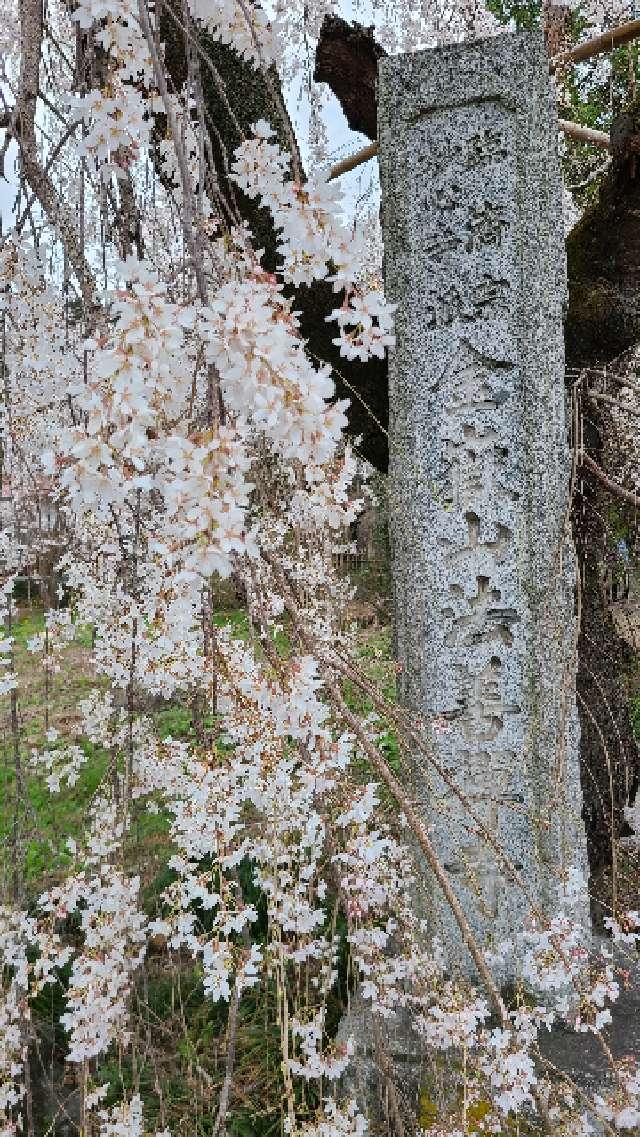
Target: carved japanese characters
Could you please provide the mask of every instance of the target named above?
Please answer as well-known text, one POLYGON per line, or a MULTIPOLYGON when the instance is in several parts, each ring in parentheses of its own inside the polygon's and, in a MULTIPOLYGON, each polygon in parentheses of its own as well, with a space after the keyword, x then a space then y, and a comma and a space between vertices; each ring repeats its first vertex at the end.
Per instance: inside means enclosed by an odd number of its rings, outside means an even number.
MULTIPOLYGON (((397 645, 403 699, 419 716, 443 775, 436 774, 426 761, 417 761, 415 787, 443 860, 477 935, 488 945, 520 930, 532 906, 548 911, 554 877, 585 858, 581 821, 575 700, 574 561, 566 520, 569 462, 564 415, 562 313, 565 285, 555 121, 541 36, 524 34, 386 60, 381 66, 379 110, 386 278, 389 297, 397 305, 397 346, 390 364, 390 500, 397 645), (490 842, 497 840, 511 868, 511 878, 490 842), (528 894, 512 878, 520 873, 528 894)), ((427 891, 426 915, 444 935, 453 961, 467 968, 466 950, 435 886, 427 891)))

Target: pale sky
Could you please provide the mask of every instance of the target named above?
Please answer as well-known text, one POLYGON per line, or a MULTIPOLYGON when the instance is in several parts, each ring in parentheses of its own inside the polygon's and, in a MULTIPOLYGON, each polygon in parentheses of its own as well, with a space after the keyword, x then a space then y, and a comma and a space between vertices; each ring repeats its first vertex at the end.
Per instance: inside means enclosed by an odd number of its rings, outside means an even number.
MULTIPOLYGON (((17 181, 14 175, 14 169, 17 151, 17 145, 11 141, 4 162, 4 178, 0 177, 0 215, 2 219, 2 231, 6 232, 12 218, 12 210, 17 188, 17 181)), ((4 142, 5 132, 0 130, 0 145, 4 142)))

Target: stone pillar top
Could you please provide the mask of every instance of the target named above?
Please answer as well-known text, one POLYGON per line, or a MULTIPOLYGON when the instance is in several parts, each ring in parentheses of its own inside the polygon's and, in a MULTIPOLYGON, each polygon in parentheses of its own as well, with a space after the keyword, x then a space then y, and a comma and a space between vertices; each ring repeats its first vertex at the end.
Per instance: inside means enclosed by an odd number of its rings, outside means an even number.
POLYGON ((379 62, 379 82, 384 104, 379 99, 378 122, 382 111, 386 126, 392 117, 396 125, 415 122, 416 116, 443 107, 448 108, 489 99, 498 99, 513 109, 530 106, 533 85, 540 94, 542 77, 545 88, 550 89, 548 74, 548 57, 542 32, 536 29, 492 36, 485 39, 445 45, 409 54, 386 56, 379 62))

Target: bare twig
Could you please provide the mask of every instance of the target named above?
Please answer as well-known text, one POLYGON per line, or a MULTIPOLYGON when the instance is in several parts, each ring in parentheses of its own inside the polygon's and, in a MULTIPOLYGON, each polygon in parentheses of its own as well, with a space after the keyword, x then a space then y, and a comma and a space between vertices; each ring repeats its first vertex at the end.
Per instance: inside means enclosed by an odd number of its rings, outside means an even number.
POLYGON ((640 384, 628 378, 628 374, 619 374, 611 368, 604 371, 603 376, 606 380, 610 380, 623 388, 627 388, 640 396, 640 384))
POLYGON ((23 174, 49 220, 56 230, 79 280, 84 301, 89 312, 96 309, 98 305, 94 281, 85 257, 83 247, 77 235, 73 217, 61 201, 49 175, 43 168, 38 155, 35 128, 35 117, 39 88, 39 75, 42 50, 43 20, 41 0, 20 0, 20 70, 17 104, 7 129, 16 140, 19 146, 23 174))
POLYGON ((371 742, 362 728, 359 718, 349 708, 338 685, 333 678, 325 673, 325 680, 332 697, 333 704, 343 721, 348 726, 374 768, 404 814, 409 825, 454 917, 463 940, 471 956, 488 995, 502 1023, 509 1024, 508 1014, 497 985, 489 969, 472 931, 463 908, 453 889, 446 872, 438 856, 425 827, 405 789, 391 771, 379 750, 371 742))
MULTIPOLYGON (((376 425, 381 434, 388 438, 388 431, 358 390, 354 386, 335 365, 332 369, 334 375, 338 377, 345 386, 358 401, 368 415, 376 425)), ((321 366, 326 362, 313 352, 307 347, 308 354, 321 366)))
MULTIPOLYGON (((57 158, 68 140, 74 133, 78 124, 78 121, 73 121, 63 133, 49 155, 46 164, 43 168, 43 176, 47 176, 57 158)), ((20 233, 37 199, 37 194, 33 191, 25 206, 21 216, 16 220, 15 227, 17 233, 20 233)))
MULTIPOLYGON (((358 717, 349 707, 344 698, 333 667, 320 656, 323 676, 327 692, 331 695, 336 712, 355 737, 362 749, 400 808, 439 886, 459 928, 461 936, 472 958, 485 989, 502 1023, 507 1024, 509 1020, 505 1005, 455 891, 431 841, 426 827, 416 811, 412 800, 404 787, 390 769, 383 755, 367 736, 358 717)), ((286 608, 301 634, 306 635, 298 622, 296 605, 273 555, 264 548, 261 553, 276 575, 282 590, 286 608)))
POLYGON ((146 40, 153 67, 155 79, 162 99, 169 129, 174 147, 182 185, 185 237, 191 254, 200 301, 204 304, 208 303, 207 288, 204 274, 200 235, 196 227, 193 194, 187 160, 182 143, 182 135, 173 108, 168 89, 164 69, 159 58, 156 43, 150 23, 146 0, 138 0, 138 16, 141 29, 146 40))
POLYGON ((281 120, 289 141, 291 161, 295 180, 299 182, 304 181, 302 166, 298 144, 293 129, 290 118, 283 99, 280 84, 275 82, 271 68, 267 64, 263 55, 252 17, 251 7, 245 3, 245 0, 236 0, 245 18, 248 30, 253 42, 257 55, 261 62, 263 77, 270 92, 275 105, 279 112, 281 120))
POLYGON ((395 1130, 396 1137, 405 1137, 405 1129, 399 1107, 396 1090, 396 1079, 392 1064, 386 1052, 378 1019, 375 1013, 372 1017, 372 1025, 376 1059, 376 1063, 382 1072, 388 1101, 388 1111, 395 1130))
POLYGON ((581 462, 612 494, 634 506, 640 507, 640 497, 631 491, 622 486, 609 477, 599 465, 585 453, 581 453, 581 462))
POLYGON ((621 412, 636 417, 640 417, 640 408, 623 402, 619 399, 603 393, 588 391, 588 398, 593 401, 605 403, 616 408, 621 412))
POLYGON ((239 1000, 238 987, 234 986, 229 1005, 227 1036, 227 1052, 225 1074, 220 1096, 218 1110, 211 1137, 224 1137, 226 1129, 226 1118, 228 1110, 229 1098, 233 1076, 235 1061, 239 1000))

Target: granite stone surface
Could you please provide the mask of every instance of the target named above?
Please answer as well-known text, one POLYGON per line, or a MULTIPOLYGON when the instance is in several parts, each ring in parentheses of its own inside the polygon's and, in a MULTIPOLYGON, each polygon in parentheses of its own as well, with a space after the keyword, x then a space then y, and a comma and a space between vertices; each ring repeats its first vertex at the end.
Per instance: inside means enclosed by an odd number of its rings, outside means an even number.
MULTIPOLYGON (((571 470, 565 416, 563 322, 566 288, 562 203, 555 110, 542 34, 526 32, 385 59, 380 65, 378 104, 386 290, 396 310, 397 344, 390 361, 390 516, 397 654, 401 669, 401 697, 419 717, 439 768, 422 755, 416 755, 414 789, 438 851, 478 938, 488 947, 521 930, 531 911, 552 912, 557 874, 574 865, 586 874, 586 845, 581 815, 575 677, 576 659, 575 564, 568 510, 571 470), (500 863, 483 830, 499 843, 511 867, 500 863)), ((424 914, 442 935, 452 963, 471 973, 471 961, 436 885, 425 870, 424 914)))

